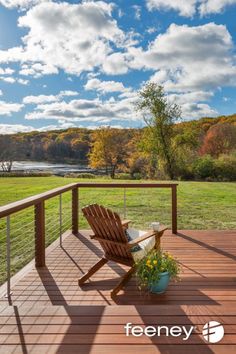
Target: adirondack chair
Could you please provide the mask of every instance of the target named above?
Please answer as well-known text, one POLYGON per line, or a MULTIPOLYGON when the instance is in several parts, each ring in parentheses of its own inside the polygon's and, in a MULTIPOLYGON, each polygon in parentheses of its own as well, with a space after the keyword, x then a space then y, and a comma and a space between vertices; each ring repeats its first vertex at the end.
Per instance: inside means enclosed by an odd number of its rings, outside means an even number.
POLYGON ((104 265, 109 261, 111 261, 131 267, 129 270, 120 280, 116 287, 112 290, 111 295, 112 296, 116 295, 129 279, 135 270, 135 262, 142 257, 151 249, 160 247, 160 239, 167 227, 163 226, 160 227, 159 231, 155 231, 151 230, 146 232, 129 228, 130 220, 121 220, 118 214, 100 205, 94 204, 82 209, 83 213, 89 224, 94 234, 90 238, 99 241, 100 244, 104 252, 102 259, 97 262, 88 272, 79 279, 79 285, 81 285, 87 280, 104 265))

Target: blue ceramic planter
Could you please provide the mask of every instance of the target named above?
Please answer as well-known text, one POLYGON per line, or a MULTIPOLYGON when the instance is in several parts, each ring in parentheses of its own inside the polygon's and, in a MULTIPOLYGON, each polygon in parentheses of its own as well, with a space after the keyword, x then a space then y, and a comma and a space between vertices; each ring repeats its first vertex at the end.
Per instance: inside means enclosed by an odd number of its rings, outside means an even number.
POLYGON ((149 291, 153 293, 160 294, 165 292, 168 286, 170 279, 170 277, 169 272, 163 272, 165 273, 161 273, 161 276, 159 280, 155 283, 150 286, 149 287, 149 291))

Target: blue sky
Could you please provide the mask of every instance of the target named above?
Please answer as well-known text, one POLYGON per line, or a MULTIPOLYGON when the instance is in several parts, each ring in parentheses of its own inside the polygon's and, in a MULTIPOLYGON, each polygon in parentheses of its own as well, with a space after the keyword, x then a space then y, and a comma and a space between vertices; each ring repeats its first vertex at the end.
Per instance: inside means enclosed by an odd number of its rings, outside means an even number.
POLYGON ((134 109, 138 91, 147 81, 153 81, 164 86, 170 101, 178 103, 182 109, 182 116, 184 120, 197 119, 201 117, 235 113, 236 57, 235 47, 236 41, 236 0, 147 0, 131 1, 119 0, 114 2, 106 1, 84 1, 58 2, 43 0, 0 0, 0 133, 8 133, 22 131, 61 129, 69 127, 85 127, 94 128, 106 125, 121 127, 143 127, 143 118, 134 109))

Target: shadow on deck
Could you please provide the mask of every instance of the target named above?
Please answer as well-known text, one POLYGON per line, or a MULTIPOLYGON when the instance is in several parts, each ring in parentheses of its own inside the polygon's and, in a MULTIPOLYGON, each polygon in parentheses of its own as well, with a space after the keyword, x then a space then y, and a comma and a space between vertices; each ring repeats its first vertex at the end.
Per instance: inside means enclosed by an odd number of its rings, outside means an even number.
POLYGON ((96 262, 101 258, 103 253, 98 243, 88 237, 89 231, 84 231, 76 236, 70 235, 64 239, 62 249, 58 244, 47 256, 47 267, 29 270, 13 287, 12 303, 16 305, 37 303, 43 305, 113 305, 117 304, 122 305, 170 304, 187 305, 217 305, 236 301, 236 234, 231 231, 181 231, 177 236, 167 232, 163 238, 162 247, 170 252, 179 259, 182 269, 180 282, 170 284, 166 293, 161 295, 150 294, 138 289, 135 277, 134 276, 113 300, 110 296, 110 292, 127 268, 116 263, 110 262, 102 268, 86 283, 80 288, 78 284, 78 278, 83 274, 96 262))
POLYGON ((170 284, 166 293, 161 295, 154 295, 139 291, 134 276, 113 300, 110 296, 110 291, 127 268, 110 262, 95 274, 81 289, 78 285, 78 278, 90 268, 103 254, 97 242, 89 240, 89 231, 82 231, 76 236, 70 235, 64 239, 62 249, 58 244, 47 256, 47 268, 28 270, 14 286, 11 301, 14 306, 8 306, 6 299, 1 298, 0 329, 1 346, 0 352, 33 353, 109 353, 167 353, 174 354, 187 353, 191 344, 191 353, 235 353, 236 335, 236 234, 232 231, 181 231, 178 235, 164 234, 162 247, 178 258, 182 266, 181 282, 170 284), (143 325, 192 325, 196 327, 194 333, 186 344, 181 337, 125 337, 124 324, 128 322, 143 325), (216 320, 224 324, 226 334, 220 344, 207 345, 201 335, 202 326, 211 319, 216 320))

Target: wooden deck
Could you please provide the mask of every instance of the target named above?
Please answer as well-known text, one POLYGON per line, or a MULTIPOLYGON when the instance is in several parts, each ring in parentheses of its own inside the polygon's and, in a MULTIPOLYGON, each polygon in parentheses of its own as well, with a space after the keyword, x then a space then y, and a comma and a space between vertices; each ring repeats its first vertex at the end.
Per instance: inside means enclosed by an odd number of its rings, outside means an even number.
POLYGON ((125 267, 110 262, 94 275, 89 282, 81 288, 78 287, 78 277, 101 257, 102 253, 98 244, 88 238, 89 232, 83 231, 78 236, 70 235, 64 239, 62 248, 57 245, 52 246, 47 255, 47 267, 40 270, 28 268, 12 288, 12 307, 3 296, 0 301, 0 353, 102 353, 168 353, 179 354, 191 352, 196 353, 236 353, 236 231, 180 231, 178 235, 168 233, 163 236, 162 247, 178 257, 182 267, 181 282, 171 284, 164 295, 150 295, 137 289, 135 277, 131 279, 125 288, 112 301, 110 291, 117 281, 120 275, 124 274, 125 267), (196 325, 194 333, 186 343, 181 337, 125 337, 124 326, 127 322, 144 325, 196 325), (225 335, 220 343, 208 345, 201 335, 202 326, 210 320, 216 320, 224 325, 225 335))

